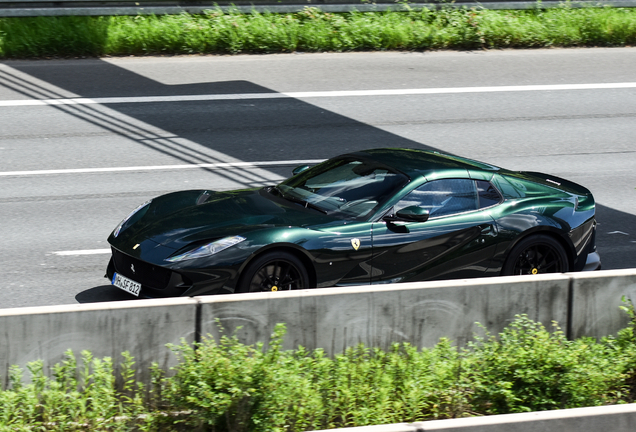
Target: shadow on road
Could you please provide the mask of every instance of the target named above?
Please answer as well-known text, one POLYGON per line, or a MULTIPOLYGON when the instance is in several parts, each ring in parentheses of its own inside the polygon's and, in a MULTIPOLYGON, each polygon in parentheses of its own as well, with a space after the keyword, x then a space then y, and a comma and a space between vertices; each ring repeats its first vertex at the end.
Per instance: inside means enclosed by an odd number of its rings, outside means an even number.
POLYGON ((138 298, 130 294, 111 285, 104 285, 88 289, 77 294, 75 298, 78 303, 92 303, 116 301, 129 300, 134 300, 138 298))
POLYGON ((636 215, 623 212, 601 205, 597 204, 596 211, 596 216, 598 224, 597 229, 597 248, 602 260, 603 270, 632 268, 636 268, 636 215))
MULTIPOLYGON (((429 148, 420 144, 297 99, 286 97, 270 99, 248 98, 206 101, 172 101, 136 103, 105 103, 98 105, 55 105, 55 108, 136 141, 141 145, 171 156, 186 163, 215 163, 223 155, 246 161, 275 161, 293 158, 326 158, 351 151, 379 147, 429 148), (116 117, 104 114, 101 106, 125 115, 116 117), (198 144, 188 147, 185 140, 198 144), (157 128, 165 132, 160 136, 156 133, 157 128), (212 151, 207 152, 199 145, 212 151)), ((42 67, 41 63, 17 62, 10 67, 83 98, 164 96, 239 95, 279 95, 275 91, 247 81, 231 81, 176 85, 166 85, 104 61, 88 60, 78 68, 75 61, 68 64, 55 63, 54 67, 42 67)), ((35 85, 6 70, 0 72, 0 78, 5 86, 30 97, 39 99, 69 97, 35 85)))

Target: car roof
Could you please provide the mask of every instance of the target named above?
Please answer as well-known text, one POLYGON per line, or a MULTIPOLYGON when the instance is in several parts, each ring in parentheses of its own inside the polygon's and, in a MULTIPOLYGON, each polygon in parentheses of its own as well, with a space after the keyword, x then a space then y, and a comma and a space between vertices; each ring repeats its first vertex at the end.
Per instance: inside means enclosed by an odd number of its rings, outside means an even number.
POLYGON ((372 160, 388 166, 394 169, 402 172, 413 179, 421 176, 426 177, 434 177, 444 171, 464 170, 488 172, 500 171, 499 167, 481 162, 462 157, 435 152, 416 149, 396 148, 381 148, 361 151, 349 154, 351 156, 372 160))

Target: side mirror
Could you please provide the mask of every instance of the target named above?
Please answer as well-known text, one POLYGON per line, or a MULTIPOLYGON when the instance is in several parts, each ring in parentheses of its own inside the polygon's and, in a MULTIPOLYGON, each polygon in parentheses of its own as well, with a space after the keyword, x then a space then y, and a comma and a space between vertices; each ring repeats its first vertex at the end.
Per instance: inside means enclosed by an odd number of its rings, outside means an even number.
POLYGON ((428 210, 418 206, 409 206, 402 209, 397 212, 396 216, 401 219, 418 222, 424 222, 428 220, 430 214, 428 210))
POLYGON ((294 176, 310 168, 310 166, 308 165, 302 165, 293 169, 292 173, 294 176))

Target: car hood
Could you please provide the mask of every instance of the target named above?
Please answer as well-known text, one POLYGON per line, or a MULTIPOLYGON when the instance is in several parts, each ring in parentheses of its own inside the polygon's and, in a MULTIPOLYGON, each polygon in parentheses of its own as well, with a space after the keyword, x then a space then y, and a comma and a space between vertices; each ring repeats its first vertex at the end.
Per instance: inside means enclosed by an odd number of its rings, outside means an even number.
POLYGON ((153 199, 143 217, 130 226, 121 231, 117 239, 111 234, 109 241, 115 247, 126 249, 125 245, 149 240, 160 245, 176 250, 193 243, 213 240, 232 235, 243 235, 250 231, 274 226, 304 226, 326 223, 334 218, 270 195, 265 188, 225 192, 213 192, 200 190, 176 192, 153 199))

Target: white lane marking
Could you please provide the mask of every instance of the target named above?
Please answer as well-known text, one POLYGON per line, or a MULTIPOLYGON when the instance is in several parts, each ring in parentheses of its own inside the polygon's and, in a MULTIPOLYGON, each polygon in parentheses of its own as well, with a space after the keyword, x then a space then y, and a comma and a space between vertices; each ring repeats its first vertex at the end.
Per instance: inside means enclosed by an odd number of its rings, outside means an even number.
POLYGON ((474 87, 440 88, 408 89, 364 90, 306 92, 221 94, 193 95, 158 96, 128 97, 88 98, 31 99, 23 100, 10 100, 0 101, 0 106, 10 107, 15 106, 71 105, 134 103, 209 101, 267 99, 296 98, 346 97, 367 96, 390 96, 440 94, 475 93, 510 92, 581 90, 636 88, 636 82, 620 83, 567 84, 555 85, 500 86, 474 87))
POLYGON ((0 176, 29 176, 55 174, 71 174, 94 173, 124 172, 127 171, 146 171, 169 170, 194 169, 202 168, 213 169, 230 168, 243 167, 254 168, 268 166, 301 165, 299 164, 316 164, 324 161, 324 159, 312 159, 308 160, 269 161, 259 162, 243 162, 211 163, 176 165, 142 166, 120 167, 92 168, 64 169, 50 170, 16 171, 0 172, 0 176))
POLYGON ((611 231, 613 232, 608 232, 608 235, 617 234, 628 235, 630 234, 620 231, 611 231))
POLYGON ((61 251, 51 252, 55 255, 62 256, 87 255, 103 254, 107 254, 111 253, 111 249, 93 249, 89 250, 83 250, 65 251, 61 251))

